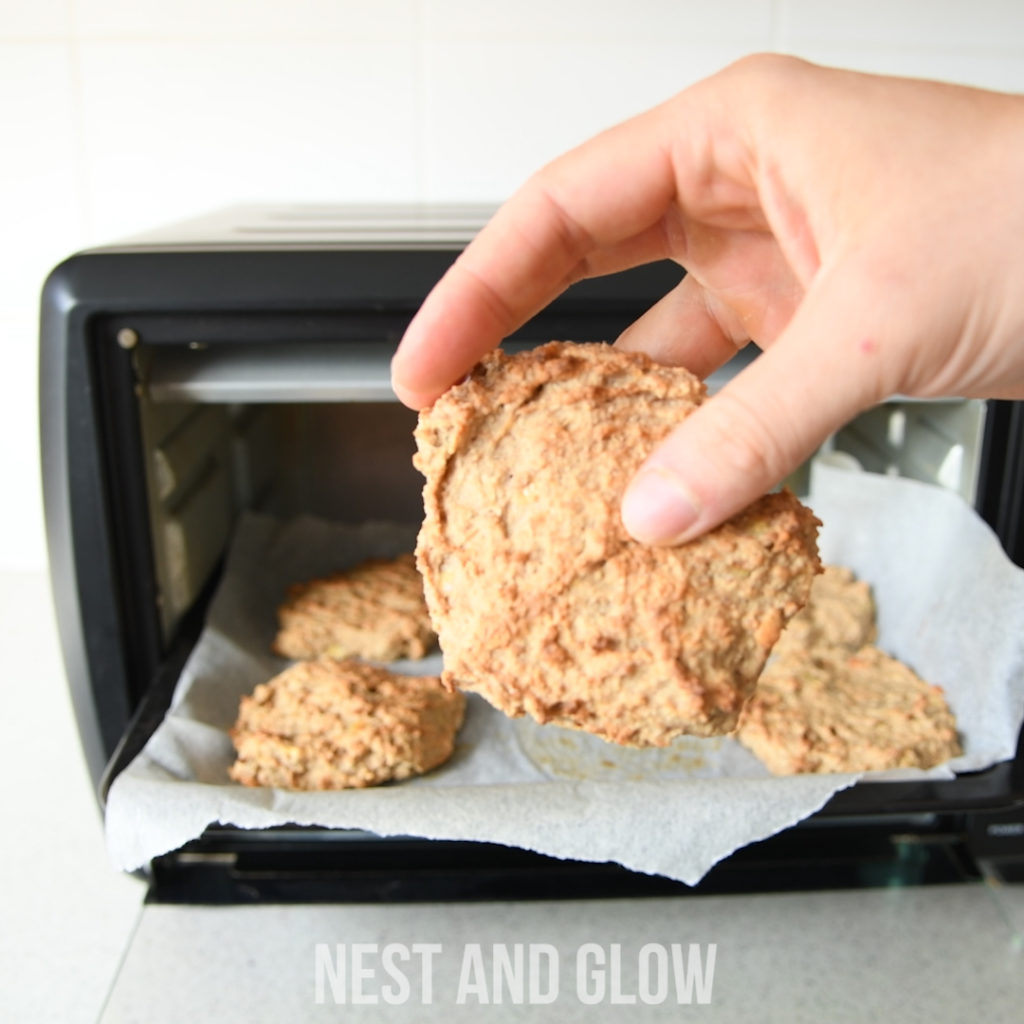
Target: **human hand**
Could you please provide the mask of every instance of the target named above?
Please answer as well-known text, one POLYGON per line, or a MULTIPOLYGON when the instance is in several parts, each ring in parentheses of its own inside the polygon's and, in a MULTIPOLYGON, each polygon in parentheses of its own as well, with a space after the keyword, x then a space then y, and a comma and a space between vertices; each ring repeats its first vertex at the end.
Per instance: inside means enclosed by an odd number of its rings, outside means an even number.
POLYGON ((575 281, 667 257, 687 268, 686 278, 616 341, 705 376, 753 339, 765 352, 680 425, 646 459, 623 498, 623 521, 635 538, 650 543, 682 543, 717 525, 780 481, 847 420, 891 395, 1024 398, 1024 97, 820 68, 787 57, 761 56, 743 60, 630 121, 609 130, 543 168, 501 208, 432 291, 411 324, 392 362, 393 385, 400 399, 414 408, 428 405, 483 355, 575 281))

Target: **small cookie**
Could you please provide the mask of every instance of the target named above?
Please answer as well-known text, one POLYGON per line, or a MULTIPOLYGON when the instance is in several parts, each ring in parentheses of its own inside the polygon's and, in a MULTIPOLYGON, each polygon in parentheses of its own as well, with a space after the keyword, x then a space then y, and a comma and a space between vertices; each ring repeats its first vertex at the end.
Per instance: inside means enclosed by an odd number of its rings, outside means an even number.
POLYGON ((274 652, 284 657, 302 659, 324 656, 343 658, 356 656, 379 661, 425 657, 436 641, 424 599, 422 582, 412 554, 404 554, 394 559, 371 559, 341 573, 292 586, 285 601, 278 609, 279 630, 273 645, 274 652))
POLYGON ((634 542, 621 523, 620 504, 627 482, 654 445, 705 399, 703 383, 687 371, 603 344, 552 343, 510 357, 497 350, 419 416, 415 464, 425 477, 425 519, 418 538, 417 556, 430 612, 445 655, 445 683, 479 693, 507 714, 586 730, 625 746, 662 746, 684 732, 705 736, 730 732, 784 624, 806 601, 812 579, 819 570, 815 517, 788 492, 767 495, 707 536, 680 547, 651 547, 634 542))
POLYGON ((825 565, 822 574, 816 577, 812 584, 807 605, 786 626, 774 650, 775 655, 824 647, 854 652, 875 641, 877 633, 875 621, 876 611, 870 585, 857 579, 851 570, 843 566, 825 565))
POLYGON ((769 664, 741 716, 737 736, 774 774, 849 772, 911 767, 930 768, 961 753, 955 719, 940 687, 923 682, 909 667, 870 645, 854 653, 825 649, 803 654, 788 653, 769 664))
POLYGON ((319 790, 367 787, 424 773, 444 763, 452 754, 455 736, 464 716, 464 696, 445 690, 437 677, 403 676, 363 662, 327 658, 295 664, 241 699, 237 722, 230 734, 239 756, 228 772, 233 780, 249 786, 271 786, 294 790, 319 790))

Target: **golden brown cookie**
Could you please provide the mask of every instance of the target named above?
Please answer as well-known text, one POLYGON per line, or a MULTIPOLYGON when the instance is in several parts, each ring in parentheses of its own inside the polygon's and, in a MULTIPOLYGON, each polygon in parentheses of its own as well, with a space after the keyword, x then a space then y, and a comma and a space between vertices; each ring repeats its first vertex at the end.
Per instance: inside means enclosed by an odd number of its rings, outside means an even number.
POLYGON ((382 661, 424 657, 436 642, 424 599, 422 582, 411 553, 393 559, 371 559, 341 573, 292 586, 285 601, 278 609, 279 630, 273 645, 274 652, 287 658, 304 659, 325 655, 337 658, 356 656, 382 661))
POLYGON ((767 495, 709 535, 679 548, 654 548, 632 541, 621 524, 619 506, 627 482, 649 450, 706 397, 703 384, 686 370, 657 365, 647 357, 602 344, 551 343, 515 356, 494 352, 419 417, 415 464, 425 476, 425 517, 416 549, 427 601, 445 658, 444 682, 482 695, 503 711, 593 732, 619 744, 662 746, 681 733, 709 735, 729 732, 785 622, 804 604, 817 569, 816 518, 789 493, 767 495))
POLYGON ((436 677, 403 676, 363 662, 327 658, 297 663, 241 699, 238 719, 231 735, 238 757, 229 772, 233 780, 251 786, 271 786, 295 790, 318 790, 366 787, 423 773, 443 764, 453 753, 455 736, 464 716, 464 696, 447 691, 436 677))
POLYGON ((808 603, 786 626, 773 653, 777 655, 825 647, 853 652, 876 640, 876 609, 870 585, 857 579, 851 570, 843 566, 825 565, 822 574, 816 577, 811 587, 808 603))
POLYGON ((955 720, 940 687, 925 683, 907 666, 870 645, 854 653, 822 647, 811 653, 781 655, 766 668, 741 716, 737 737, 776 774, 847 772, 912 767, 929 768, 961 753, 955 720))

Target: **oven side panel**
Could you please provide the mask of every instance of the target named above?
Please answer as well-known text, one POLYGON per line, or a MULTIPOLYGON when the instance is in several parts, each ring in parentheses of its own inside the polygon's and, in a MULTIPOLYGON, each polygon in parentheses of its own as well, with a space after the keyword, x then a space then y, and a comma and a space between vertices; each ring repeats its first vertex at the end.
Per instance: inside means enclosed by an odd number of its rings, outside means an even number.
POLYGON ((1024 402, 993 400, 988 403, 982 465, 977 505, 978 511, 995 531, 1007 554, 1018 565, 1024 567, 1024 402))
POLYGON ((44 509, 52 592, 66 673, 85 758, 92 777, 97 779, 110 751, 117 742, 129 712, 109 535, 106 523, 98 423, 95 414, 95 395, 84 339, 91 311, 81 297, 81 262, 73 259, 56 268, 44 285, 41 314, 40 359, 40 439, 44 509))

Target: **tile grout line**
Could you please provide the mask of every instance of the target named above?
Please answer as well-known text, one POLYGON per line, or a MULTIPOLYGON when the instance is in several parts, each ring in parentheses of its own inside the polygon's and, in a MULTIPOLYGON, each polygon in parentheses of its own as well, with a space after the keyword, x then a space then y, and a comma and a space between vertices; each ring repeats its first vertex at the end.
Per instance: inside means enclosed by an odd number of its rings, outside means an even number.
POLYGON ((427 92, 428 75, 427 70, 427 40, 426 25, 429 15, 426 9, 426 0, 414 0, 415 35, 414 33, 415 61, 413 87, 414 99, 415 132, 413 157, 415 169, 415 193, 418 201, 425 202, 428 196, 428 173, 426 165, 427 142, 430 118, 428 109, 427 92))
POLYGON ((146 907, 144 898, 137 910, 133 924, 125 940, 103 997, 96 1019, 97 1024, 102 1024, 105 1017, 118 980, 125 966, 130 951, 141 926, 144 911, 146 907))
POLYGON ((771 0, 770 17, 770 49, 775 52, 785 52, 783 41, 786 35, 787 10, 785 0, 771 0))
POLYGON ((69 12, 70 30, 68 36, 68 53, 75 160, 75 175, 80 228, 86 241, 92 241, 94 220, 90 199, 90 191, 88 183, 89 149, 85 127, 84 81, 79 23, 79 0, 69 0, 69 12))

